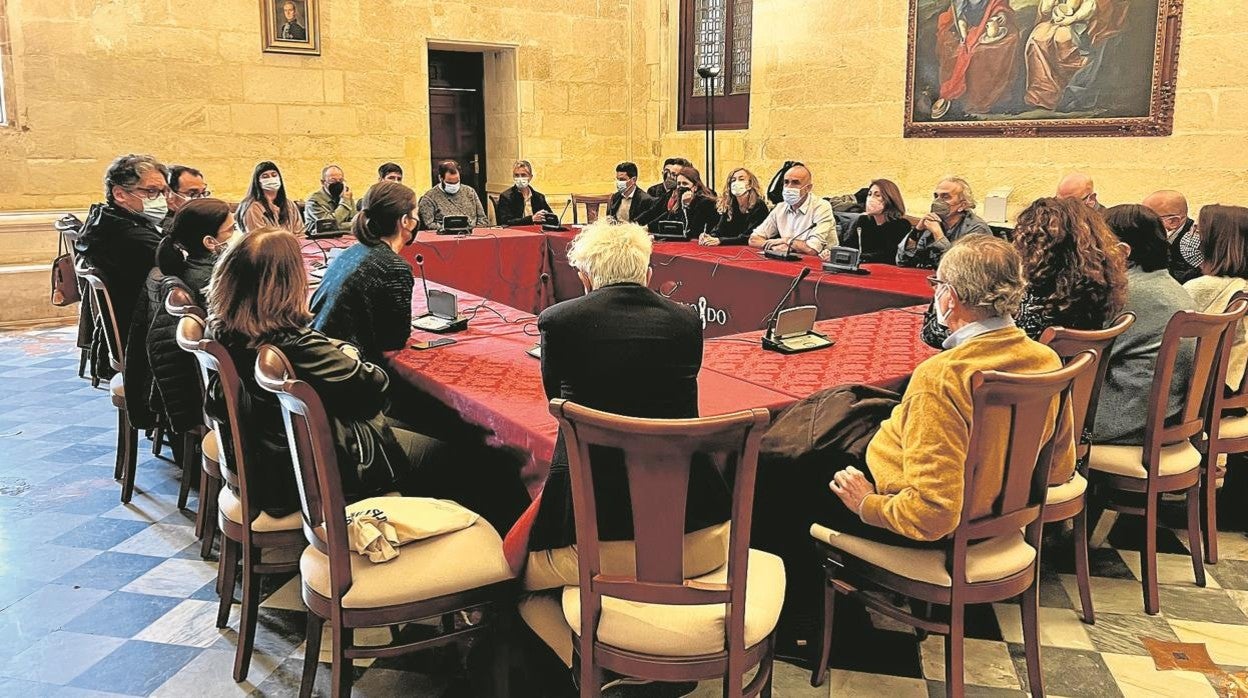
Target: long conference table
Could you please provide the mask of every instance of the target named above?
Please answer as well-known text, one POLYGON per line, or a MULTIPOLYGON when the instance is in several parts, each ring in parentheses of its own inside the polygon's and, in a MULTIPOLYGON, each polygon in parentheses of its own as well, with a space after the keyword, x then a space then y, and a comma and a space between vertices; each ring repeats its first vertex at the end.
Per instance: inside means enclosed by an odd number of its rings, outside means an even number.
MULTIPOLYGON (((932 296, 925 278, 931 272, 870 264, 868 276, 811 273, 785 305, 812 304, 820 308, 816 328, 836 342, 829 349, 788 356, 760 348, 765 321, 803 265, 817 266, 814 260, 787 262, 760 259, 753 250, 741 247, 705 248, 692 243, 656 243, 652 287, 668 297, 700 308, 707 337, 699 380, 699 413, 708 416, 761 406, 775 413, 822 389, 846 383, 864 383, 895 389, 902 387, 917 364, 936 352, 919 340, 923 309, 932 296)), ((548 408, 538 361, 526 353, 539 342, 535 315, 553 303, 584 293, 565 256, 573 233, 541 233, 539 228, 479 229, 470 236, 442 236, 423 231, 403 253, 419 278, 421 267, 431 287, 457 293, 460 312, 470 318, 467 330, 450 335, 456 343, 428 350, 400 349, 386 356, 392 374, 455 411, 466 423, 485 430, 491 443, 525 455, 520 476, 532 496, 540 492, 552 456, 558 427, 548 408)), ((355 241, 348 237, 304 241, 305 260, 311 265, 355 241)), ((420 279, 413 300, 413 316, 428 312, 420 279)), ((411 342, 434 339, 439 336, 413 328, 411 342)))

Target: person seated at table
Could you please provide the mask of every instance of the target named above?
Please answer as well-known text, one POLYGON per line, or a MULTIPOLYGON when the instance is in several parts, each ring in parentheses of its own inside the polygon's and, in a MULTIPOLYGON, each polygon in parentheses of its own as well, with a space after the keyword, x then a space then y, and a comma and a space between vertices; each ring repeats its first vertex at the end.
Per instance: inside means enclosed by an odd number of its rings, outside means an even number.
POLYGON ((301 234, 306 230, 296 203, 288 198, 281 174, 275 163, 268 161, 262 161, 255 166, 247 194, 239 204, 235 216, 236 226, 244 233, 270 227, 280 228, 294 234, 301 234))
POLYGON ((871 182, 868 189, 863 213, 852 222, 841 241, 842 246, 860 249, 860 262, 870 263, 895 264, 898 246, 913 228, 905 216, 905 205, 900 191, 896 184, 886 179, 876 179, 871 182))
MULTIPOLYGON (((393 162, 387 162, 378 167, 378 183, 389 181, 391 182, 402 183, 404 174, 401 166, 393 162)), ((357 210, 361 210, 366 207, 369 194, 366 190, 364 195, 357 201, 356 206, 357 210)))
MULTIPOLYGON (((1236 293, 1248 290, 1248 207, 1213 204, 1200 209, 1198 228, 1200 235, 1204 274, 1184 283, 1183 288, 1188 291, 1200 312, 1209 313, 1223 313, 1236 293)), ((1226 382, 1230 388, 1237 389, 1242 381, 1248 356, 1248 339, 1245 335, 1245 323, 1241 320, 1236 329, 1228 367, 1226 382)))
POLYGON ((1068 198, 1076 200, 1093 210, 1103 214, 1107 208, 1099 203, 1094 181, 1090 176, 1084 173, 1075 172, 1067 175, 1060 180, 1056 190, 1056 196, 1060 198, 1068 198))
POLYGON ((693 166, 692 162, 682 157, 669 157, 664 160, 662 171, 662 180, 648 188, 645 192, 654 200, 666 200, 671 192, 677 185, 677 179, 682 169, 693 166))
POLYGON ((1201 275, 1204 261, 1201 252, 1201 234, 1196 228, 1196 222, 1189 217, 1189 205, 1185 196, 1180 192, 1172 190, 1161 190, 1152 193, 1141 202, 1158 214, 1165 228, 1167 240, 1170 247, 1170 274, 1181 283, 1185 283, 1201 275))
POLYGON ((839 244, 833 211, 828 201, 813 195, 813 174, 805 165, 795 165, 785 172, 783 179, 783 203, 777 205, 765 220, 749 237, 748 244, 753 247, 813 256, 817 256, 825 249, 839 244))
POLYGON ((326 270, 324 278, 311 299, 312 327, 316 330, 349 343, 359 349, 362 356, 371 361, 381 361, 382 352, 403 348, 411 332, 414 279, 412 267, 398 254, 415 240, 418 228, 415 192, 402 184, 387 181, 374 185, 370 191, 369 205, 356 216, 351 232, 358 241, 341 253, 326 270))
MULTIPOLYGON (((1148 404, 1156 362, 1165 328, 1176 312, 1198 310, 1190 294, 1168 273, 1169 252, 1160 218, 1150 209, 1141 205, 1129 204, 1112 207, 1104 214, 1107 224, 1117 237, 1128 258, 1126 311, 1135 313, 1135 322, 1116 341, 1107 358, 1108 362, 1092 437, 1094 443, 1138 445, 1143 443, 1148 404)), ((1193 343, 1183 341, 1179 348, 1165 412, 1167 419, 1177 414, 1187 388, 1194 352, 1193 343)))
POLYGON ((497 223, 504 226, 525 225, 540 225, 548 219, 554 220, 554 215, 544 195, 531 187, 533 172, 531 163, 526 160, 517 160, 513 166, 513 186, 500 193, 496 208, 497 223))
MULTIPOLYGON (((298 241, 281 229, 265 228, 249 233, 230 246, 216 266, 210 286, 207 335, 223 344, 233 359, 244 388, 241 421, 249 430, 249 493, 260 508, 276 518, 299 510, 295 476, 280 407, 274 395, 259 388, 253 376, 258 347, 271 343, 285 354, 298 378, 312 386, 323 401, 335 433, 343 436, 336 446, 344 493, 348 502, 396 491, 409 495, 427 496, 408 485, 421 467, 435 467, 442 446, 434 439, 392 425, 384 414, 389 377, 381 367, 361 359, 358 348, 308 327, 312 317, 308 309, 307 277, 298 241), (374 454, 369 463, 360 463, 362 450, 374 454)), ((224 425, 228 424, 222 387, 216 380, 210 382, 204 411, 224 425)), ((226 433, 222 440, 228 449, 232 442, 226 433)))
MULTIPOLYGON (((1040 198, 1019 214, 1013 236, 1013 245, 1022 258, 1028 285, 1014 322, 1032 339, 1037 339, 1051 325, 1082 330, 1101 329, 1114 320, 1125 306, 1128 282, 1125 257, 1101 215, 1074 199, 1040 198)), ((931 346, 942 349, 949 331, 937 322, 934 303, 925 314, 922 339, 931 346)))
POLYGON ((460 167, 454 160, 447 160, 439 164, 438 172, 439 184, 424 193, 419 200, 419 212, 421 229, 439 229, 445 216, 466 216, 470 227, 487 227, 491 224, 476 191, 471 187, 462 186, 460 167))
POLYGON ((676 222, 680 224, 687 239, 699 239, 712 230, 718 219, 714 194, 705 185, 698 170, 692 167, 683 167, 678 175, 676 189, 664 199, 656 201, 635 221, 640 225, 647 226, 653 234, 658 231, 662 222, 676 222))
POLYGON ((323 168, 321 174, 321 188, 309 194, 305 202, 303 215, 305 228, 309 232, 314 232, 319 221, 333 221, 334 228, 341 230, 347 228, 355 214, 355 209, 351 191, 345 182, 343 170, 338 165, 330 164, 323 168))
POLYGON ((896 254, 897 266, 925 268, 937 268, 941 255, 961 236, 975 233, 992 234, 991 229, 986 222, 975 214, 976 199, 969 183, 960 177, 946 177, 936 184, 929 213, 923 216, 898 246, 896 254))
POLYGON ((639 189, 637 183, 638 169, 635 163, 629 162, 622 162, 616 166, 616 193, 612 194, 608 204, 606 214, 608 218, 621 222, 631 222, 643 216, 648 209, 655 203, 655 199, 646 192, 639 189))
POLYGON ((203 174, 199 170, 183 165, 174 165, 169 168, 167 178, 168 190, 166 196, 168 211, 163 220, 159 225, 162 232, 167 233, 177 212, 188 203, 194 200, 208 197, 211 193, 208 188, 203 174))
POLYGON ((730 173, 718 201, 717 208, 719 219, 713 230, 700 236, 698 241, 700 245, 709 246, 747 244, 750 234, 764 222, 769 214, 769 209, 758 178, 746 168, 738 168, 730 173))
MULTIPOLYGON (((556 304, 540 314, 542 378, 547 398, 561 397, 592 408, 626 416, 670 419, 698 417, 698 374, 701 366, 703 341, 701 324, 693 311, 648 289, 652 240, 641 225, 599 222, 587 226, 573 241, 566 256, 585 288, 586 295, 556 304)), ((572 635, 556 600, 562 588, 579 584, 568 453, 561 433, 531 531, 523 583, 526 591, 542 592, 520 602, 521 617, 571 667, 572 635)), ((685 575, 692 578, 724 565, 731 503, 727 485, 711 463, 697 464, 692 468, 685 528, 685 575)), ((597 499, 601 540, 630 541, 632 534, 631 509, 623 467, 604 458, 595 462, 595 489, 613 495, 597 499)), ((614 548, 619 554, 604 549, 604 573, 625 569, 632 561, 631 549, 614 548)))

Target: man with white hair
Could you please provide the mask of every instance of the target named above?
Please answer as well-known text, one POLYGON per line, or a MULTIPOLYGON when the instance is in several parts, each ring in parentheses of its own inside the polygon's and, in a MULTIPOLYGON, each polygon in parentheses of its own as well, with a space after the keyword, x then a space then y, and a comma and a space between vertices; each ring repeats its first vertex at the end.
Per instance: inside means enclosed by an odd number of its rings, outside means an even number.
POLYGON ((904 238, 898 246, 896 261, 898 266, 925 268, 936 268, 942 255, 962 236, 979 233, 991 235, 992 231, 986 222, 973 212, 977 204, 970 184, 962 177, 948 176, 936 184, 929 213, 920 218, 908 236, 904 238))
MULTIPOLYGON (((698 417, 698 374, 701 366, 703 341, 701 323, 692 310, 648 289, 652 241, 645 228, 635 224, 616 224, 600 221, 585 228, 573 241, 566 255, 585 288, 585 295, 550 307, 540 314, 542 376, 547 398, 561 397, 588 407, 625 416, 674 419, 698 417)), ((523 584, 533 594, 521 603, 521 616, 569 668, 572 657, 572 634, 559 607, 557 594, 565 587, 579 585, 576 543, 567 450, 561 433, 528 542, 528 557, 523 584)), ((710 462, 693 465, 685 523, 685 573, 689 578, 707 573, 725 564, 730 510, 729 488, 710 462)), ((627 481, 622 465, 609 462, 609 454, 595 460, 595 489, 613 496, 598 500, 599 535, 603 541, 631 541, 633 533, 627 481)), ((602 549, 604 574, 624 573, 634 561, 631 546, 610 546, 602 549)))

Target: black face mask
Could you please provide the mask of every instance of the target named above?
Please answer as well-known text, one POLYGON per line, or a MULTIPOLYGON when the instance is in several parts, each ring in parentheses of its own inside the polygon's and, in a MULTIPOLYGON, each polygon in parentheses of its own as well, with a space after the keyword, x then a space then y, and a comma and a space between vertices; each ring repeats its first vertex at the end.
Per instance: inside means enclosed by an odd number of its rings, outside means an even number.
POLYGON ((331 182, 327 187, 327 190, 331 197, 335 199, 340 199, 345 187, 345 182, 331 182))

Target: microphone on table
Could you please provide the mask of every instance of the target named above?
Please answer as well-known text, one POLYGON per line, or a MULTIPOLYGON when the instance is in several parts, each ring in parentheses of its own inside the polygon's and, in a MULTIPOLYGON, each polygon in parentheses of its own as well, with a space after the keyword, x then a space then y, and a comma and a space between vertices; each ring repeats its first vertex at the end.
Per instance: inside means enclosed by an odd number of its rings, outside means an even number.
POLYGON ((568 209, 572 204, 572 200, 570 197, 558 218, 552 223, 542 222, 542 228, 544 232, 553 232, 564 231, 565 229, 562 224, 562 219, 564 215, 566 215, 568 209))
POLYGON ((784 294, 775 308, 768 318, 767 328, 764 337, 764 342, 773 341, 775 332, 777 319, 785 302, 787 301, 789 297, 797 288, 800 283, 811 271, 809 267, 803 267, 784 294))
POLYGON ((792 246, 799 238, 805 235, 818 226, 818 222, 814 222, 805 230, 791 237, 785 248, 784 252, 782 253, 770 248, 764 249, 763 254, 767 258, 785 261, 795 261, 800 259, 800 255, 792 254, 792 246))
POLYGON ((421 277, 426 299, 426 306, 428 306, 429 292, 427 281, 423 267, 423 254, 417 254, 414 259, 421 277))

